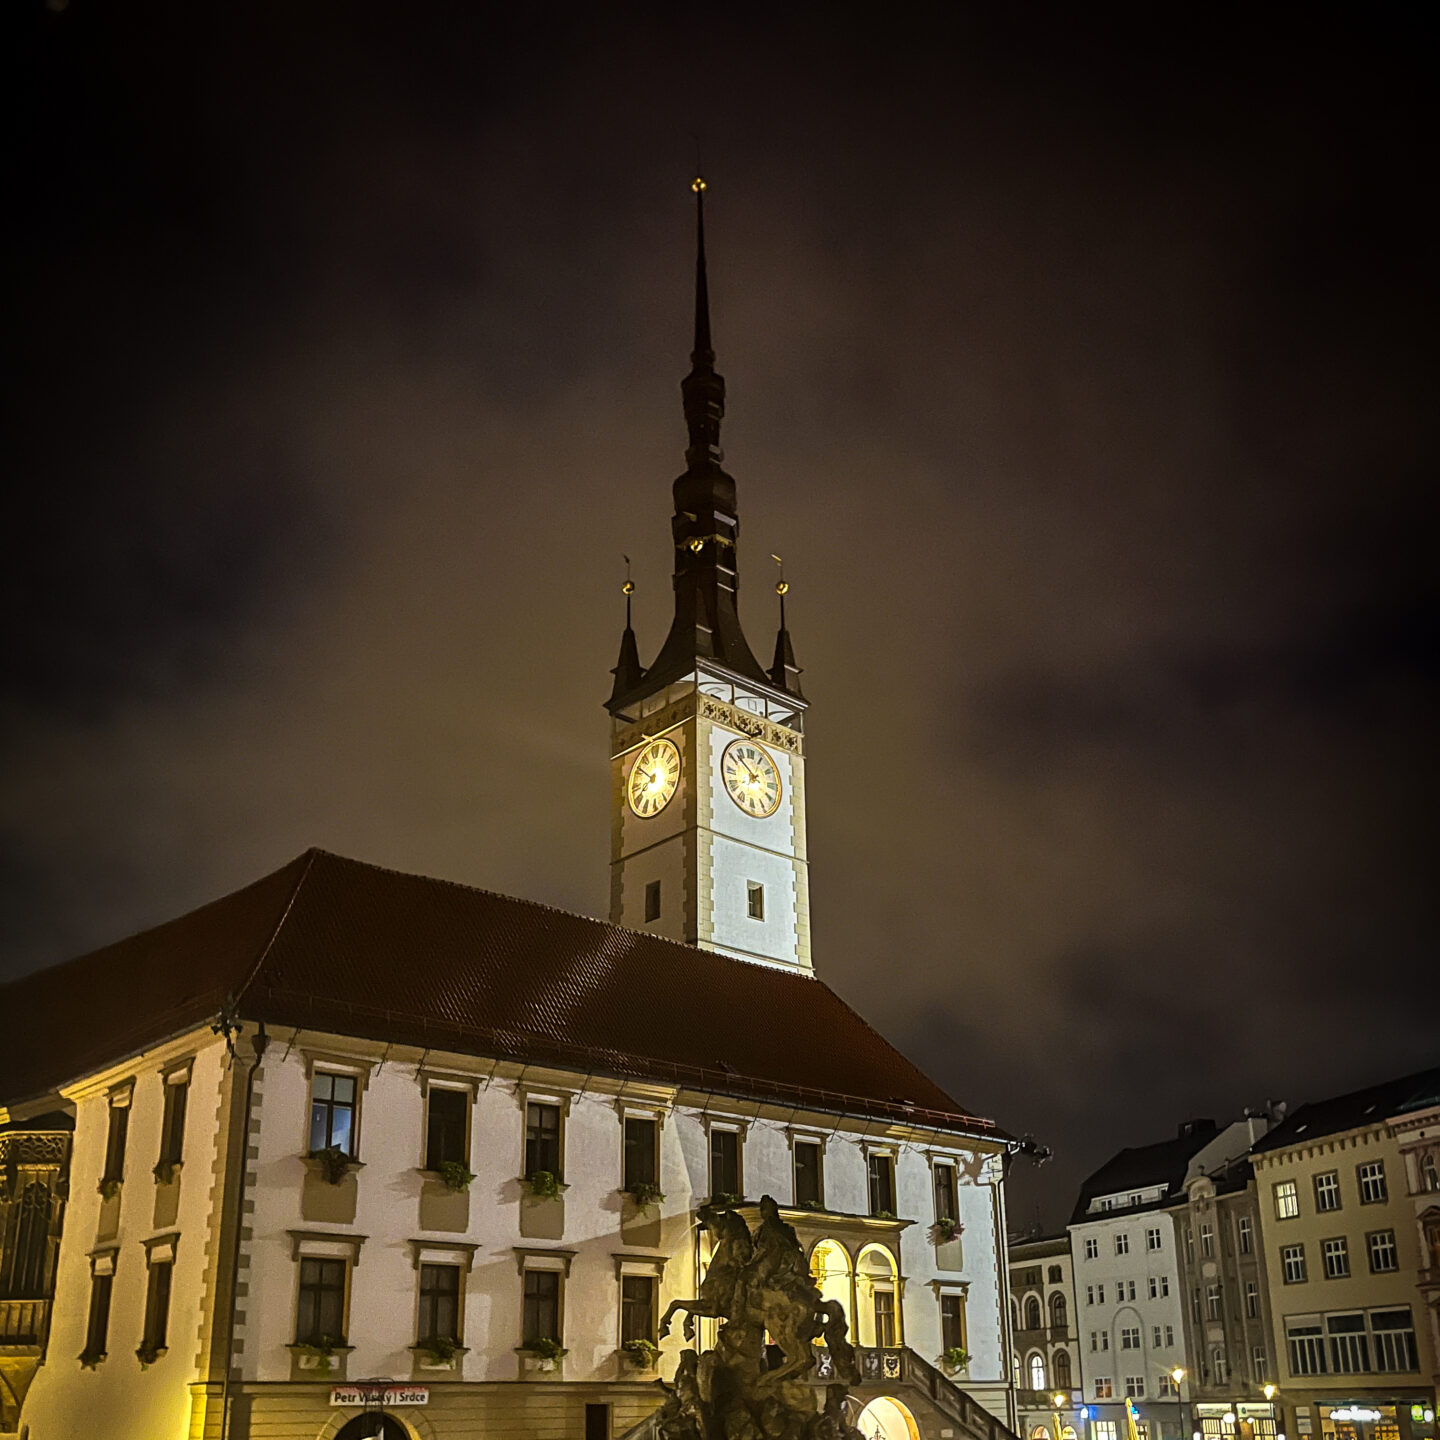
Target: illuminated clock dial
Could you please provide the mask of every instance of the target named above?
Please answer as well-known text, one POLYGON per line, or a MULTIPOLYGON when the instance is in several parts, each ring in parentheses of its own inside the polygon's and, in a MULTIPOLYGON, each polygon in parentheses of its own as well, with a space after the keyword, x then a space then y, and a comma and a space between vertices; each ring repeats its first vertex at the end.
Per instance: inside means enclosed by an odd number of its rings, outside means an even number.
POLYGON ((744 811, 755 818, 764 818, 774 814, 780 804, 781 792, 780 778, 774 762, 763 748, 750 740, 735 740, 728 745, 722 755, 722 776, 728 795, 744 811))
POLYGON ((641 818, 649 818, 661 812, 675 794, 681 773, 681 758, 679 750, 671 740, 660 738, 648 742, 639 752, 630 771, 627 787, 628 802, 633 812, 641 818))

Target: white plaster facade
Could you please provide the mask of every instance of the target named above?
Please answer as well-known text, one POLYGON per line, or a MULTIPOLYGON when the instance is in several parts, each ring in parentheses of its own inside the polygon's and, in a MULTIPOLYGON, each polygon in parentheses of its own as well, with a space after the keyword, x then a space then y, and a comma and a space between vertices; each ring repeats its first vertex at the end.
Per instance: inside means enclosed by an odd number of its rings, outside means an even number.
MULTIPOLYGON (((824 1142, 824 1211, 786 1211, 808 1251, 828 1238, 860 1261, 849 1293, 854 1339, 875 1344, 874 1290, 894 1290, 899 1343, 929 1362, 940 1353, 940 1295, 963 1295, 970 1365, 960 1383, 1001 1418, 1009 1400, 1001 1317, 1005 1303, 1001 1142, 655 1086, 288 1030, 272 1034, 254 1081, 238 1277, 230 1435, 319 1440, 353 1412, 329 1404, 332 1383, 382 1375, 429 1386, 429 1406, 399 1413, 417 1436, 576 1435, 585 1403, 610 1404, 615 1435, 655 1405, 650 1371, 637 1374, 620 1357, 620 1270, 658 1275, 659 1309, 695 1293, 704 1260, 694 1209, 710 1193, 708 1130, 717 1125, 742 1129, 744 1194, 772 1194, 786 1207, 793 1197, 793 1137, 824 1142), (304 1371, 294 1343, 300 1255, 345 1259, 347 1331, 332 1374, 304 1371), (352 1073, 361 1081, 356 1170, 331 1186, 306 1156, 312 1080, 317 1073, 352 1073), (462 1355, 450 1370, 426 1370, 417 1352, 417 1261, 449 1257, 464 1268, 462 1355), (426 1084, 464 1087, 473 1097, 469 1119, 470 1189, 449 1193, 423 1168, 426 1084), (520 1352, 522 1272, 531 1263, 564 1269, 562 1340, 568 1351, 554 1376, 536 1375, 520 1352), (564 1196, 539 1202, 522 1185, 526 1097, 562 1103, 564 1196), (662 1201, 655 1216, 640 1214, 621 1192, 623 1114, 657 1117, 662 1201), (959 1236, 949 1246, 932 1243, 934 1164, 956 1166, 959 1236), (894 1155, 898 1220, 868 1215, 867 1152, 878 1148, 894 1155)), ((105 1414, 107 1440, 219 1435, 225 1334, 211 1323, 212 1297, 227 1293, 232 1250, 223 1219, 235 1199, 240 1167, 225 1160, 243 1101, 249 1034, 237 1037, 237 1061, 209 1031, 193 1033, 66 1088, 77 1119, 72 1186, 49 1351, 25 1407, 30 1440, 72 1440, 105 1414), (147 1245, 168 1236, 175 1268, 164 1353, 146 1367, 136 1357, 146 1309, 147 1245), (172 1192, 149 1173, 159 1149, 165 1071, 188 1061, 190 1086, 182 1166, 172 1192), (113 1295, 104 1358, 82 1367, 95 1255, 114 1253, 113 1295), (95 1189, 104 1168, 109 1105, 128 1086, 132 1111, 120 1195, 104 1201, 95 1189)), ((663 1347, 660 1373, 668 1374, 682 1345, 678 1325, 663 1347)))

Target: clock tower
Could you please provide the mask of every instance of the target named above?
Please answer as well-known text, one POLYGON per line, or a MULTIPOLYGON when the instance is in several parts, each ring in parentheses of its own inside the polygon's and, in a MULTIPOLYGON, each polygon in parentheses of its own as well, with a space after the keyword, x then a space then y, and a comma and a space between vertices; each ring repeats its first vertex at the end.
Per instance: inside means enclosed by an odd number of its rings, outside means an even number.
POLYGON ((641 666, 626 584, 627 616, 611 697, 612 807, 611 921, 753 962, 811 971, 804 771, 803 719, 806 706, 784 617, 784 582, 779 583, 780 625, 770 669, 757 662, 742 631, 737 604, 739 527, 735 481, 723 470, 719 437, 725 391, 711 344, 703 218, 705 182, 696 179, 697 254, 694 343, 691 368, 681 387, 689 439, 685 472, 673 483, 674 615, 667 638, 650 667, 641 666))

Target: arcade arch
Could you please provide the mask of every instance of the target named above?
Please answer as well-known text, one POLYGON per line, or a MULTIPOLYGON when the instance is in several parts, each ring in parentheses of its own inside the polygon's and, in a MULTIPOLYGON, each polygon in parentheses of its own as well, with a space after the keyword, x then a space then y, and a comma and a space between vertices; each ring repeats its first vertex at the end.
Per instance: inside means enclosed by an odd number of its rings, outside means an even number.
POLYGON ((898 1267, 891 1251, 878 1244, 870 1244, 861 1250, 856 1262, 856 1302, 858 1343, 863 1346, 894 1347, 903 1344, 898 1267))
POLYGON ((878 1397, 868 1403, 861 1412, 857 1422, 858 1427, 867 1440, 921 1440, 919 1428, 910 1410, 901 1402, 891 1397, 878 1397))

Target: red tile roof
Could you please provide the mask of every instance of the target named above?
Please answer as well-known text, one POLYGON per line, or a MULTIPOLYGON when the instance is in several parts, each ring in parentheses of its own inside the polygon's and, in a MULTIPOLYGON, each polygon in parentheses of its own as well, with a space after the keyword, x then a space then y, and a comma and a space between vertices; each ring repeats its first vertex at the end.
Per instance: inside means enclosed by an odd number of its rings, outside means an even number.
POLYGON ((745 962, 514 898, 380 868, 313 849, 270 876, 174 921, 0 989, 7 1040, 0 1048, 0 1102, 36 1095, 215 1017, 229 996, 244 1018, 463 1053, 648 1079, 855 1115, 903 1119, 1004 1138, 991 1122, 970 1115, 874 1031, 822 982, 796 972, 745 962))

